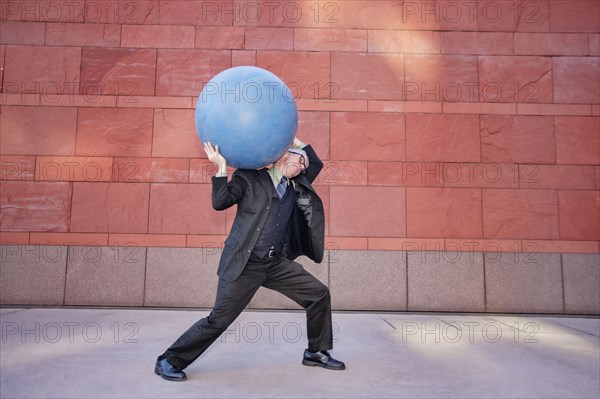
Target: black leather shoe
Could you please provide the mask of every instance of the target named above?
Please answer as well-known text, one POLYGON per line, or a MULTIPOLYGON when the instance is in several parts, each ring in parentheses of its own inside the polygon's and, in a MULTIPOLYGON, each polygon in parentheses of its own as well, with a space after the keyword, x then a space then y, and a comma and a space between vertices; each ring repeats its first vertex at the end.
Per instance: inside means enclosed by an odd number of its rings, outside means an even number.
POLYGON ((344 370, 346 365, 342 362, 332 358, 327 350, 320 351, 313 353, 307 350, 305 350, 303 359, 302 364, 308 366, 318 366, 323 367, 327 369, 338 370, 344 370))
POLYGON ((172 381, 185 381, 187 378, 186 374, 181 370, 173 365, 165 358, 161 360, 157 360, 155 367, 155 374, 159 375, 164 379, 172 381))

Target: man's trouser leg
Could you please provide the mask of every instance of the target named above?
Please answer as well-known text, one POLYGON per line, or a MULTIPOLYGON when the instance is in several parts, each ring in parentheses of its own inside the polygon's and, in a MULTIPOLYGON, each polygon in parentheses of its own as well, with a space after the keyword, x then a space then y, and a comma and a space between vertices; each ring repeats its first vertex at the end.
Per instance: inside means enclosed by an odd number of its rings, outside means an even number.
POLYGON ((275 290, 288 297, 306 309, 308 345, 309 351, 328 350, 333 348, 331 308, 331 301, 328 287, 304 269, 299 263, 283 258, 269 267, 266 280, 263 284, 264 287, 275 290))
POLYGON ((233 281, 227 281, 219 279, 215 304, 209 316, 200 320, 193 325, 170 346, 160 358, 164 355, 170 363, 182 370, 189 365, 207 349, 229 326, 240 314, 250 301, 265 279, 266 273, 266 264, 249 262, 237 280, 233 281))

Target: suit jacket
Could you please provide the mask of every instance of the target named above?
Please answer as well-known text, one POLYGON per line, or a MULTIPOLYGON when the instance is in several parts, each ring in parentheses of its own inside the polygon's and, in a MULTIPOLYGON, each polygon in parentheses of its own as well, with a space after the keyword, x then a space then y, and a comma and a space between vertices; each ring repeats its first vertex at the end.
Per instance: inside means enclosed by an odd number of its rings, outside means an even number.
MULTIPOLYGON (((225 242, 217 273, 219 277, 227 281, 233 281, 238 278, 245 266, 253 250, 266 219, 272 202, 273 184, 266 168, 258 170, 239 169, 234 172, 231 181, 227 182, 227 177, 212 177, 212 205, 215 210, 224 210, 237 203, 238 209, 230 233, 225 242)), ((292 260, 301 255, 306 255, 317 263, 322 262, 324 249, 324 205, 311 184, 322 169, 323 164, 310 145, 304 148, 309 158, 309 166, 304 173, 291 179, 296 195, 296 203, 286 230, 283 255, 292 260)))

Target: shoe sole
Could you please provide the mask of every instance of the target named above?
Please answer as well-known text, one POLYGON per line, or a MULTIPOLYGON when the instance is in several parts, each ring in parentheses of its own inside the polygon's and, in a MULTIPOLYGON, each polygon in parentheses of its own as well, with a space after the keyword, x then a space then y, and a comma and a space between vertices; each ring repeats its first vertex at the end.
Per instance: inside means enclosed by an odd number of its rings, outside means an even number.
POLYGON ((182 378, 172 378, 165 376, 162 372, 161 374, 160 368, 156 367, 155 368, 155 374, 158 375, 162 378, 169 381, 176 381, 174 382, 184 381, 187 379, 187 375, 182 378))
POLYGON ((306 366, 318 366, 326 369, 333 370, 345 370, 345 366, 339 367, 329 367, 321 363, 307 360, 303 359, 302 364, 306 366))

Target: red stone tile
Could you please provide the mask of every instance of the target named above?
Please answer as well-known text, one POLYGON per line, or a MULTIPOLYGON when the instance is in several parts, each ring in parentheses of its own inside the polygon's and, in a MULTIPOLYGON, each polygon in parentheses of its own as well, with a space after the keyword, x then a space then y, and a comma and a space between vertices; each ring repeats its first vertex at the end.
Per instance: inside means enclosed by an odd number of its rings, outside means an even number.
POLYGON ((595 187, 595 172, 593 166, 559 165, 519 165, 521 185, 522 188, 543 189, 589 189, 593 190, 595 187))
POLYGON ((406 237, 405 187, 340 187, 332 186, 331 190, 330 205, 330 234, 334 236, 383 237, 406 237))
POLYGON ((227 235, 187 235, 186 246, 196 248, 222 248, 227 237, 227 235))
POLYGON ((234 7, 233 0, 214 1, 210 0, 199 0, 195 1, 194 7, 190 7, 189 0, 174 0, 166 2, 161 1, 160 5, 159 20, 161 24, 174 25, 191 25, 214 26, 231 26, 236 15, 234 7))
POLYGON ((578 56, 584 56, 589 54, 589 50, 587 34, 551 33, 515 33, 515 55, 548 55, 565 56, 569 55, 578 56))
POLYGON ((33 93, 70 94, 80 79, 81 49, 76 47, 52 47, 30 46, 6 46, 5 57, 3 90, 8 92, 33 93), (14 87, 19 88, 14 91, 14 87))
POLYGON ((443 171, 441 163, 418 162, 375 162, 368 162, 368 184, 376 186, 380 185, 385 186, 414 186, 437 187, 442 187, 443 183, 443 171))
POLYGON ((600 31, 600 18, 597 17, 600 15, 600 3, 595 0, 580 0, 573 2, 558 0, 550 0, 551 20, 551 30, 554 32, 596 32, 600 31))
POLYGON ((590 191, 576 190, 564 191, 560 190, 558 194, 560 222, 560 238, 570 240, 600 240, 600 191, 590 191))
POLYGON ((517 108, 515 103, 495 103, 453 102, 446 102, 442 104, 443 113, 456 113, 479 114, 502 114, 515 115, 517 108))
MULTIPOLYGON (((97 86, 88 86, 85 91, 89 91, 82 95, 76 95, 70 94, 64 95, 46 94, 41 96, 39 105, 44 106, 69 107, 108 107, 113 108, 117 105, 118 97, 111 95, 101 95, 99 91, 101 88, 97 86)), ((74 90, 79 90, 78 86, 74 86, 74 90)))
POLYGON ((554 86, 554 102, 559 103, 598 103, 600 100, 600 75, 598 72, 600 69, 600 58, 596 57, 553 57, 553 64, 554 86))
POLYGON ((479 115, 444 114, 407 114, 406 119, 406 161, 454 162, 480 162, 479 126, 479 115))
POLYGON ((2 20, 42 21, 46 22, 83 22, 84 18, 85 6, 85 2, 75 2, 68 0, 12 0, 14 1, 3 2, 0 9, 2 20))
POLYGON ((442 172, 444 187, 474 187, 497 188, 519 188, 519 170, 517 165, 510 164, 488 163, 445 163, 442 168, 442 172))
POLYGON ((558 200, 555 190, 498 189, 483 189, 483 226, 485 238, 528 239, 559 239, 558 200))
POLYGON ((154 111, 154 129, 152 149, 152 156, 157 157, 178 157, 195 158, 205 156, 201 144, 194 125, 194 110, 164 109, 158 109, 154 111))
POLYGON ((174 234, 225 234, 225 212, 214 211, 211 204, 211 185, 205 184, 153 184, 151 190, 149 233, 174 234))
POLYGON ((513 46, 513 33, 485 32, 441 32, 441 54, 457 54, 494 55, 510 55, 514 53, 513 46))
POLYGON ((515 116, 481 115, 481 135, 482 161, 486 162, 523 163, 555 163, 555 149, 553 133, 553 118, 542 116, 515 116))
POLYGON ((244 27, 228 27, 206 26, 204 27, 196 27, 195 32, 195 48, 208 49, 240 49, 244 48, 244 27))
POLYGON ((18 232, 0 232, 0 244, 29 244, 29 237, 30 233, 28 232, 24 233, 18 232))
POLYGON ((578 241, 556 240, 529 240, 524 243, 529 245, 530 248, 534 248, 536 253, 593 253, 597 254, 600 250, 600 246, 598 241, 578 241))
MULTIPOLYGON (((297 99, 296 103, 299 111, 323 111, 346 112, 367 112, 368 108, 368 100, 343 100, 335 99, 331 100, 327 99, 310 99, 307 98, 303 99, 297 99)), ((334 82, 326 83, 327 92, 331 91, 333 95, 337 96, 338 85, 334 82)))
POLYGON ((588 35, 589 45, 589 52, 590 56, 600 56, 600 34, 590 34, 588 35))
POLYGON ((424 31, 414 31, 384 30, 377 29, 368 31, 368 52, 387 52, 410 53, 417 53, 421 54, 428 53, 440 53, 440 44, 441 46, 440 32, 424 31))
POLYGON ((298 115, 298 127, 295 135, 303 142, 311 145, 321 160, 329 160, 330 144, 330 112, 325 112, 300 111, 298 115))
POLYGON ((173 183, 187 183, 189 171, 189 160, 180 158, 115 158, 113 166, 114 181, 123 182, 150 182, 173 183))
POLYGON ((56 24, 47 24, 46 31, 46 45, 83 46, 108 47, 119 47, 121 43, 121 26, 116 24, 88 24, 58 23, 56 24))
POLYGON ((205 83, 209 82, 216 74, 230 67, 231 59, 231 52, 227 50, 162 50, 158 50, 157 65, 157 78, 156 95, 162 96, 166 95, 181 96, 198 96, 200 93, 205 83))
POLYGON ((258 51, 257 56, 257 66, 266 69, 280 77, 289 87, 295 99, 308 98, 330 98, 333 89, 335 93, 335 85, 330 76, 330 54, 322 52, 297 52, 275 51, 258 51))
POLYGON ((368 238, 362 237, 325 237, 325 250, 330 252, 329 257, 334 260, 337 255, 336 251, 343 250, 368 250, 368 238))
POLYGON ((558 116, 554 118, 554 128, 556 136, 556 162, 560 164, 595 165, 600 165, 600 118, 596 117, 576 117, 558 116))
POLYGON ((323 168, 313 184, 318 185, 340 185, 367 186, 367 162, 351 161, 326 161, 323 168))
MULTIPOLYGON (((189 183, 196 183, 211 184, 212 177, 216 174, 217 170, 216 166, 211 162, 206 159, 190 159, 189 183)), ((231 177, 232 169, 228 168, 229 177, 231 177)))
POLYGON ((162 96, 160 97, 154 96, 147 96, 125 95, 116 97, 117 103, 117 107, 124 108, 152 108, 175 109, 192 109, 193 97, 162 96))
POLYGON ((104 246, 108 245, 108 234, 90 233, 40 233, 32 232, 30 235, 30 240, 29 244, 34 245, 66 245, 73 246, 71 245, 92 246, 104 246))
POLYGON ((474 253, 475 252, 483 252, 492 259, 496 257, 491 253, 500 253, 498 256, 505 252, 521 252, 521 240, 502 240, 480 239, 461 239, 451 238, 445 240, 445 243, 444 247, 445 251, 457 251, 474 253))
POLYGON ((44 45, 46 24, 41 22, 2 21, 0 25, 0 43, 12 45, 44 45))
POLYGON ((403 100, 404 66, 404 56, 400 54, 341 53, 333 52, 331 56, 331 79, 337 94, 332 98, 345 99, 360 99, 403 100))
POLYGON ((151 109, 122 108, 113 109, 109 108, 83 108, 79 109, 77 136, 77 155, 102 156, 150 156, 152 144, 152 127, 153 113, 151 109))
POLYGON ((475 4, 477 23, 477 30, 482 31, 505 31, 512 32, 519 31, 545 32, 549 30, 550 26, 550 20, 548 0, 520 0, 516 1, 500 0, 481 0, 475 4))
POLYGON ((405 55, 405 99, 409 101, 478 101, 478 92, 476 88, 477 80, 477 57, 468 55, 415 55, 405 55))
POLYGON ((34 180, 36 164, 34 156, 22 156, 0 155, 0 180, 4 181, 6 180, 29 181, 34 180))
POLYGON ((66 232, 69 228, 69 212, 71 204, 71 188, 70 183, 62 182, 37 182, 3 181, 1 185, 0 196, 0 218, 3 231, 43 231, 66 232))
POLYGON ((92 48, 83 48, 82 57, 80 93, 91 97, 102 95, 154 95, 156 66, 156 50, 144 49, 130 49, 116 48, 112 49, 92 48))
POLYGON ((71 232, 124 233, 146 233, 148 222, 148 204, 149 188, 147 183, 98 183, 76 182, 73 185, 73 204, 71 212, 71 232))
MULTIPOLYGON (((3 89, 3 82, 4 70, 5 58, 5 54, 6 46, 4 45, 0 45, 0 91, 4 90, 3 89)), ((1 95, 0 98, 1 100, 1 95)))
POLYGON ((86 3, 85 23, 108 23, 131 24, 154 24, 158 23, 159 4, 159 0, 137 0, 134 2, 127 0, 114 0, 110 1, 95 1, 86 3))
POLYGON ((247 27, 245 33, 245 39, 244 48, 248 50, 294 50, 294 29, 290 28, 280 28, 258 27, 247 27))
POLYGON ((108 238, 108 245, 111 246, 155 247, 186 247, 186 235, 180 235, 150 234, 110 234, 108 238))
POLYGON ((590 109, 590 105, 558 104, 532 104, 518 103, 516 106, 518 115, 547 115, 552 116, 557 115, 575 116, 579 115, 586 116, 592 115, 592 110, 590 109))
POLYGON ((256 66, 256 51, 237 50, 233 50, 231 57, 232 58, 231 63, 231 67, 240 66, 256 66))
POLYGON ((113 175, 113 159, 110 157, 70 157, 48 156, 38 156, 36 160, 36 169, 35 180, 60 181, 85 181, 89 182, 100 181, 110 181, 113 175))
POLYGON ((479 61, 479 82, 480 102, 506 102, 553 103, 552 88, 552 66, 550 58, 546 57, 511 56, 480 56, 479 61))
POLYGON ((481 190, 477 189, 451 188, 422 188, 408 187, 407 192, 407 237, 450 237, 454 238, 469 237, 478 238, 482 237, 481 190))
POLYGON ((370 100, 368 103, 368 112, 395 112, 418 113, 442 113, 442 103, 436 102, 416 102, 394 101, 386 101, 370 100))
POLYGON ((149 48, 194 48, 195 32, 194 27, 189 26, 139 25, 122 25, 121 46, 124 47, 149 48))
POLYGON ((19 85, 13 82, 8 82, 4 90, 5 90, 0 96, 0 105, 30 106, 39 106, 40 104, 42 95, 38 93, 28 92, 30 93, 18 93, 19 85))
POLYGON ((596 190, 600 190, 600 166, 595 166, 595 186, 596 190))
POLYGON ((75 138, 77 115, 77 108, 53 107, 3 106, 0 121, 0 146, 3 154, 22 155, 73 155, 75 151, 75 138))
POLYGON ((404 161, 405 156, 405 142, 404 115, 392 113, 331 113, 331 160, 340 160, 404 161))
POLYGON ((399 250, 412 252, 423 251, 439 251, 444 249, 444 239, 414 238, 381 238, 369 237, 368 242, 368 250, 399 250))
POLYGON ((296 28, 293 34, 293 48, 297 51, 338 51, 336 52, 346 51, 367 52, 367 31, 356 29, 322 29, 296 28))

